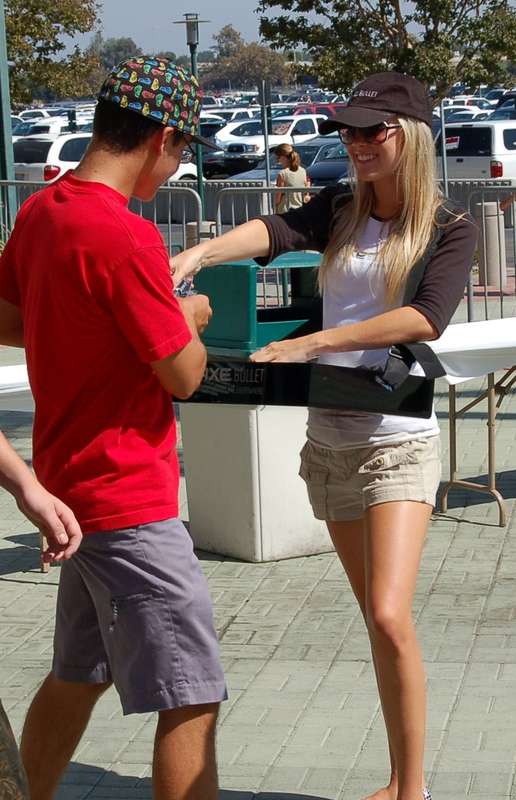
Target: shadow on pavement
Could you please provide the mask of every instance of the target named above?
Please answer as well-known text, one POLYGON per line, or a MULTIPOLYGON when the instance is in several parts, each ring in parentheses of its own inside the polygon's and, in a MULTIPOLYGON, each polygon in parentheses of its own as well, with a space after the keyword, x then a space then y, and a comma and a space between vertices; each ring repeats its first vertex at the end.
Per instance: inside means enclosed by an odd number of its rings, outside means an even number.
MULTIPOLYGON (((35 570, 39 571, 40 565, 40 552, 39 533, 35 530, 25 533, 18 533, 2 537, 4 541, 8 541, 13 543, 18 546, 0 548, 0 576, 3 576, 18 572, 25 572, 35 570)), ((28 521, 27 525, 32 524, 28 521)))
MULTIPOLYGON (((460 487, 450 489, 448 496, 448 509, 468 507, 494 502, 493 497, 488 493, 480 492, 460 487)), ((496 480, 496 485, 498 490, 505 500, 516 498, 516 470, 497 471, 496 480)), ((484 474, 467 477, 460 475, 460 479, 488 486, 488 476, 484 474)), ((436 505, 436 509, 440 509, 440 499, 446 482, 441 482, 438 493, 438 497, 436 505)))
MULTIPOLYGON (((151 779, 121 775, 111 770, 105 770, 101 768, 72 761, 67 771, 56 796, 56 800, 67 800, 70 796, 70 792, 72 788, 77 791, 78 787, 85 791, 89 786, 88 798, 95 800, 96 797, 103 798, 110 796, 124 798, 138 798, 138 800, 151 800, 152 794, 151 779)), ((258 792, 221 788, 219 792, 219 800, 328 800, 328 798, 318 795, 283 792, 258 792)))

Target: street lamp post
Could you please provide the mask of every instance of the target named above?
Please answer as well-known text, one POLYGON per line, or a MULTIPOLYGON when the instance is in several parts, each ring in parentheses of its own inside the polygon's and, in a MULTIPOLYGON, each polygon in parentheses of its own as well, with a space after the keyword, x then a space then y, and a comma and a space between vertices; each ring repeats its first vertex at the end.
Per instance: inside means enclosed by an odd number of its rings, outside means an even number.
MULTIPOLYGON (((185 20, 175 21, 174 24, 181 24, 186 26, 186 36, 191 58, 191 70, 194 76, 198 77, 197 53, 199 41, 199 23, 209 22, 206 20, 200 20, 198 13, 184 13, 185 20)), ((200 195, 203 217, 205 219, 205 198, 203 172, 203 167, 202 146, 196 143, 197 182, 199 197, 200 195)))
MULTIPOLYGON (((13 150, 12 141, 9 78, 5 22, 4 0, 0 0, 0 180, 14 181, 13 150)), ((0 221, 0 238, 6 238, 8 231, 12 227, 16 213, 16 195, 14 187, 6 187, 5 191, 0 194, 0 206, 4 207, 1 212, 0 221)))

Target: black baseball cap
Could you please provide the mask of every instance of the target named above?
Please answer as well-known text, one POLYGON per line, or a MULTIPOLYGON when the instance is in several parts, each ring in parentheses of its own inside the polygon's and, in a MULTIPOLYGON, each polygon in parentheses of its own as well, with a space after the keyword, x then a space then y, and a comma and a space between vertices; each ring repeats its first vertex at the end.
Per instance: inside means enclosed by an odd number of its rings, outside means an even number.
POLYGON ((354 88, 347 106, 334 117, 319 124, 319 132, 324 135, 347 126, 361 128, 372 126, 384 122, 394 115, 401 115, 422 121, 431 127, 432 119, 432 106, 425 86, 418 80, 408 75, 396 72, 385 72, 372 75, 362 81, 354 88))

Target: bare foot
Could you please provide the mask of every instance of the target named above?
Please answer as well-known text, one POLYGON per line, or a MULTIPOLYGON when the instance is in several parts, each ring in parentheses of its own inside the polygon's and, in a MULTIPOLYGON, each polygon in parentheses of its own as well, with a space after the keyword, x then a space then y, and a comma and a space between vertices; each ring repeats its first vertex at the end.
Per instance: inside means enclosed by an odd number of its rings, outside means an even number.
POLYGON ((394 784, 389 784, 389 785, 380 789, 368 796, 363 798, 363 800, 396 800, 397 792, 397 786, 394 784))

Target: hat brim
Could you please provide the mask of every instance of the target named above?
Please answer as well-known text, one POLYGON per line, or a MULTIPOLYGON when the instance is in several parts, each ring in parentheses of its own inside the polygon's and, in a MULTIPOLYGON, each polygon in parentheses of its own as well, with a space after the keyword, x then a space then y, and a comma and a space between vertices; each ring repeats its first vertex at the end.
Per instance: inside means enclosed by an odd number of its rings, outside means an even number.
POLYGON ((320 135, 326 135, 347 126, 360 128, 364 128, 382 123, 395 116, 395 112, 371 109, 360 106, 349 106, 340 112, 334 117, 326 120, 319 124, 318 128, 320 135))
POLYGON ((208 149, 215 151, 219 151, 221 147, 206 139, 198 135, 194 135, 191 140, 193 144, 194 143, 199 144, 208 149))

